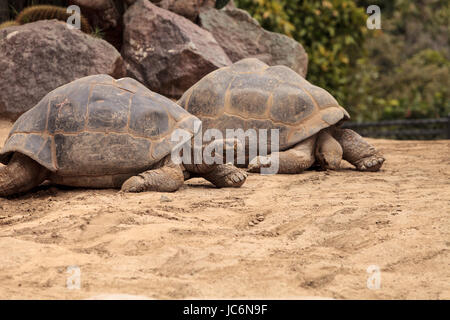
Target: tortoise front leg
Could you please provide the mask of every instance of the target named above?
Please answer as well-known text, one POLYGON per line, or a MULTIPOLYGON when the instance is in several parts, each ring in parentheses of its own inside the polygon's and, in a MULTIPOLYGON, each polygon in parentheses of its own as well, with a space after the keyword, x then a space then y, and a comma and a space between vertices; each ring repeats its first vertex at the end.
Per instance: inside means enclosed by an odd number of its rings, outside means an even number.
POLYGON ((373 146, 367 142, 357 133, 350 129, 335 128, 333 134, 333 135, 343 148, 343 159, 349 162, 359 170, 364 171, 378 171, 381 167, 385 160, 382 154, 373 146))
POLYGON ((273 153, 267 156, 258 156, 251 160, 247 170, 250 172, 261 172, 261 168, 276 166, 274 162, 278 161, 278 169, 277 173, 284 174, 291 174, 300 173, 312 166, 315 161, 314 152, 317 135, 315 135, 289 149, 281 152, 273 153))
POLYGON ((123 192, 142 192, 146 191, 169 192, 177 191, 184 183, 184 176, 183 171, 180 165, 176 165, 170 161, 161 167, 156 169, 146 171, 130 178, 123 183, 121 190, 123 192))
POLYGON ((212 171, 201 176, 215 185, 215 186, 220 188, 225 187, 238 187, 242 186, 245 182, 247 177, 247 173, 231 164, 227 164, 223 165, 217 165, 212 171))
POLYGON ((207 153, 213 158, 211 160, 217 160, 210 164, 205 163, 205 158, 203 157, 201 164, 183 164, 185 169, 189 172, 190 177, 202 177, 215 185, 215 186, 220 188, 225 187, 239 187, 246 181, 247 175, 245 172, 231 164, 223 164, 229 151, 232 151, 232 155, 236 155, 238 150, 243 147, 237 138, 230 139, 218 139, 213 141, 208 147, 211 154, 207 153), (222 149, 222 156, 218 155, 215 159, 215 150, 219 150, 222 149))
POLYGON ((185 178, 187 179, 195 177, 199 177, 209 173, 216 169, 221 164, 225 163, 228 152, 232 151, 235 156, 238 148, 243 148, 241 144, 238 139, 218 139, 211 142, 208 146, 208 152, 204 154, 206 146, 203 146, 201 150, 201 156, 200 163, 195 163, 196 158, 195 158, 194 154, 196 150, 194 146, 191 147, 191 151, 189 163, 183 162, 184 167, 188 173, 185 174, 185 178), (222 154, 220 155, 215 153, 215 150, 219 150, 222 149, 222 154), (205 156, 211 157, 207 164, 205 160, 205 156))

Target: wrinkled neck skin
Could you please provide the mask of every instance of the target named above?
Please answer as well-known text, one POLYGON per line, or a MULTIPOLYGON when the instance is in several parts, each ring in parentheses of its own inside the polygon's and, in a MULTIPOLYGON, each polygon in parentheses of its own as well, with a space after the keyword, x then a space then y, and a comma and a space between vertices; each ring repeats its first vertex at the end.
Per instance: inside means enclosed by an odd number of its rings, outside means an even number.
POLYGON ((195 143, 195 138, 193 138, 187 142, 177 151, 175 149, 176 155, 173 150, 169 155, 165 157, 164 161, 161 162, 160 166, 170 163, 174 165, 180 165, 182 169, 190 172, 196 174, 204 174, 210 172, 218 165, 214 163, 208 164, 203 161, 203 154, 204 146, 195 143))

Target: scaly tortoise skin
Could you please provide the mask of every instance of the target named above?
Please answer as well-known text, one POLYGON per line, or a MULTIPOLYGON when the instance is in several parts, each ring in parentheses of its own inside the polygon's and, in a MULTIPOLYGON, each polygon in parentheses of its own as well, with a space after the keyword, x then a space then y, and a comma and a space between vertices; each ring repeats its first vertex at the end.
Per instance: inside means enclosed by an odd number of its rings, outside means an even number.
MULTIPOLYGON (((203 129, 215 128, 221 130, 224 136, 227 129, 265 129, 279 129, 279 137, 279 173, 294 173, 301 172, 316 163, 327 169, 337 169, 342 158, 352 163, 360 170, 378 171, 384 161, 382 154, 351 130, 337 128, 341 123, 350 118, 346 110, 340 106, 334 97, 325 90, 310 83, 294 71, 286 66, 270 66, 254 58, 248 58, 239 61, 230 66, 218 69, 207 75, 185 92, 177 103, 202 121, 203 129)), ((248 144, 247 148, 245 166, 249 166, 249 171, 258 172, 263 165, 260 156, 248 160, 248 144)), ((269 156, 264 160, 269 160, 266 166, 276 159, 269 156)), ((268 148, 270 153, 270 138, 268 148)))
MULTIPOLYGON (((0 161, 7 166, 0 168, 0 195, 4 196, 28 190, 46 179, 56 184, 80 187, 109 188, 120 188, 124 191, 136 192, 149 190, 164 191, 175 191, 180 187, 185 177, 189 177, 184 166, 176 165, 170 160, 170 154, 177 142, 171 142, 171 133, 177 129, 183 129, 192 137, 199 133, 194 124, 198 119, 167 98, 151 91, 134 79, 126 78, 116 80, 108 75, 95 75, 82 78, 60 87, 47 94, 37 105, 24 114, 16 121, 0 154, 0 161)), ((217 178, 215 172, 220 171, 221 177, 227 176, 216 183, 220 186, 240 186, 245 180, 245 174, 230 166, 205 166, 194 166, 193 173, 200 176, 208 174, 211 182, 217 178)))

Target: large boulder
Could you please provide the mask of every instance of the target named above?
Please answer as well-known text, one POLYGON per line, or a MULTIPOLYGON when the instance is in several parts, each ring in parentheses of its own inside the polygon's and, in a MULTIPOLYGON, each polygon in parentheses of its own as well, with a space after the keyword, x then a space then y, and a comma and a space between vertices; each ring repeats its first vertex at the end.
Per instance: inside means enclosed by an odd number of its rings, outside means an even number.
POLYGON ((307 54, 301 44, 297 42, 293 39, 281 34, 267 31, 260 26, 258 22, 254 19, 245 11, 240 9, 234 8, 228 9, 226 8, 221 10, 211 9, 201 11, 199 17, 199 22, 200 26, 212 33, 214 37, 224 50, 233 62, 250 57, 255 57, 270 65, 284 65, 290 67, 302 76, 306 76, 308 60, 307 54))
MULTIPOLYGON (((150 0, 155 4, 160 7, 173 12, 177 14, 185 17, 190 20, 195 22, 200 12, 205 9, 214 8, 216 0, 150 0)), ((226 6, 226 8, 235 8, 233 0, 230 0, 226 6)))
POLYGON ((148 0, 139 0, 127 10, 124 16, 124 32, 122 54, 126 63, 128 75, 136 79, 154 91, 172 98, 178 98, 190 87, 204 76, 214 70, 232 63, 211 34, 185 18, 154 5, 148 0))
POLYGON ((15 120, 23 113, 30 109, 47 93, 64 84, 85 76, 103 73, 119 78, 125 76, 125 66, 119 52, 106 41, 93 37, 75 29, 70 29, 66 23, 55 20, 43 20, 37 22, 5 28, 0 30, 0 116, 15 120))

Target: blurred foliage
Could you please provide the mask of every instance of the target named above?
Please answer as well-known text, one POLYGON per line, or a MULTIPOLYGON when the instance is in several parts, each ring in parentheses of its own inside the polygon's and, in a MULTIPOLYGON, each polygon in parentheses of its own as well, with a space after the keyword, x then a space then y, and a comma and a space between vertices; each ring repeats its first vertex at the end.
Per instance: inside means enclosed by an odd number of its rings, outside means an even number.
POLYGON ((308 80, 330 91, 351 114, 353 121, 390 119, 434 117, 446 116, 450 111, 450 47, 449 43, 450 25, 450 8, 447 1, 433 0, 412 1, 408 0, 325 0, 321 1, 307 0, 234 0, 239 7, 248 10, 263 27, 271 31, 283 33, 294 38, 304 46, 309 55, 308 80), (382 30, 370 30, 366 28, 366 8, 373 4, 380 6, 382 30))
POLYGON ((226 6, 229 2, 231 0, 216 0, 215 3, 215 8, 217 9, 221 9, 226 6))
POLYGON ((104 30, 103 30, 97 26, 96 26, 91 34, 93 36, 97 38, 103 39, 105 38, 105 34, 104 30))
POLYGON ((356 65, 357 60, 364 55, 364 49, 361 45, 364 41, 367 31, 365 23, 367 17, 363 9, 357 7, 353 1, 339 0, 318 1, 314 0, 295 1, 283 0, 279 1, 273 0, 238 0, 234 2, 240 7, 248 10, 263 27, 271 31, 283 33, 294 38, 304 46, 309 58, 308 78, 311 82, 332 92, 340 102, 345 100, 344 89, 348 84, 352 70, 356 65))
MULTIPOLYGON (((367 56, 360 62, 360 66, 355 73, 356 81, 354 87, 358 87, 357 91, 350 89, 347 102, 356 107, 357 119, 375 119, 422 118, 426 117, 434 118, 446 116, 450 113, 450 45, 449 41, 450 27, 450 7, 446 1, 430 0, 409 1, 405 0, 378 1, 382 14, 382 29, 371 33, 366 42, 367 56), (359 92, 355 96, 352 92, 359 92)), ((365 6, 373 0, 358 1, 359 5, 365 6)))

